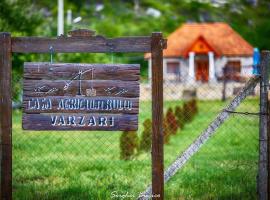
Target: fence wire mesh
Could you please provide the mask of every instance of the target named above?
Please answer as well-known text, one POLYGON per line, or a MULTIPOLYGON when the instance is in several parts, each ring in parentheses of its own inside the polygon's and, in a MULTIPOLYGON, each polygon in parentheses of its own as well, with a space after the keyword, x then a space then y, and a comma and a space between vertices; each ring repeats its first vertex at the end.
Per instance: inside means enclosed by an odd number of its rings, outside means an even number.
POLYGON ((147 144, 141 141, 144 128, 143 122, 147 119, 151 119, 151 99, 140 102, 139 130, 135 132, 105 131, 30 131, 22 130, 22 124, 21 95, 14 95, 22 92, 22 76, 13 76, 13 105, 14 109, 13 114, 13 164, 12 168, 13 176, 13 195, 14 199, 24 200, 35 199, 116 199, 131 198, 135 199, 140 192, 144 190, 151 181, 151 157, 150 153, 151 141, 151 130, 150 135, 146 134, 147 144))
MULTIPOLYGON (((12 137, 13 143, 13 193, 14 199, 127 199, 136 199, 147 187, 151 182, 151 108, 151 80, 142 79, 140 89, 140 101, 139 128, 137 132, 75 131, 23 131, 21 127, 22 112, 20 108, 20 97, 22 80, 22 76, 13 76, 14 106, 13 117, 13 133, 12 137)), ((256 199, 256 180, 258 160, 258 147, 259 115, 245 115, 236 113, 231 116, 203 146, 172 179, 165 184, 165 199, 256 199)), ((183 78, 176 71, 164 74, 164 120, 163 124, 165 169, 185 150, 223 109, 244 85, 247 80, 242 78, 233 71, 226 71, 227 75, 211 81, 201 75, 193 78, 187 76, 183 78)), ((235 111, 258 113, 259 107, 259 87, 257 86, 252 95, 248 96, 235 111)))
MULTIPOLYGON (((244 100, 227 121, 218 128, 216 132, 188 162, 178 172, 175 176, 165 184, 165 199, 256 199, 256 180, 258 161, 259 115, 259 87, 257 86, 252 94, 244 100)), ((248 79, 234 79, 235 74, 231 74, 224 80, 210 82, 195 81, 188 76, 189 83, 172 83, 164 84, 165 107, 165 121, 167 117, 168 126, 174 127, 175 121, 171 112, 175 114, 176 123, 178 126, 176 133, 169 134, 169 138, 165 144, 165 168, 166 168, 193 143, 198 136, 202 133, 215 118, 224 109, 243 87, 248 79), (184 121, 178 123, 179 118, 184 121), (181 119, 180 111, 184 117, 181 119), (177 98, 176 94, 181 95, 177 98)))

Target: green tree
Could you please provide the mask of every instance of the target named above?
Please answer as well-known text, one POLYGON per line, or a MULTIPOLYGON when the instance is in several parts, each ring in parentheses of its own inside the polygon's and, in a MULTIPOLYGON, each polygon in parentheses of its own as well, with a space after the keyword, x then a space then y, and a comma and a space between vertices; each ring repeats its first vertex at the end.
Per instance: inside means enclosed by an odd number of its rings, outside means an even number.
POLYGON ((149 151, 151 150, 152 138, 152 123, 150 119, 146 119, 143 123, 144 130, 143 128, 143 130, 141 139, 140 144, 140 150, 143 151, 149 151))
POLYGON ((175 109, 175 114, 177 121, 178 126, 182 129, 184 128, 185 121, 184 120, 184 113, 182 108, 180 107, 182 106, 176 106, 175 109))
POLYGON ((167 123, 166 116, 163 121, 163 138, 164 144, 168 144, 170 139, 170 135, 169 124, 167 123))
POLYGON ((171 108, 170 107, 167 111, 165 119, 166 119, 166 122, 168 126, 169 134, 171 134, 175 135, 177 132, 178 127, 177 120, 173 112, 173 109, 171 108))
MULTIPOLYGON (((12 36, 33 35, 37 29, 38 26, 42 23, 42 19, 39 13, 31 3, 33 3, 29 0, 21 1, 17 0, 13 1, 5 0, 1 0, 0 7, 0 32, 11 32, 12 36)), ((12 83, 13 87, 12 90, 13 100, 19 100, 21 93, 21 88, 22 84, 21 80, 23 68, 23 62, 31 57, 31 55, 14 54, 12 61, 12 83)))
POLYGON ((120 158, 124 160, 128 160, 132 159, 132 158, 136 152, 136 150, 138 147, 138 139, 137 132, 135 131, 124 131, 121 136, 120 139, 120 158))
POLYGON ((15 1, 1 0, 0 7, 0 27, 1 31, 10 32, 12 32, 13 36, 20 35, 31 35, 36 32, 37 27, 41 24, 42 20, 41 16, 29 0, 22 1, 16 0, 15 1))
MULTIPOLYGON (((149 35, 155 31, 162 31, 165 38, 184 22, 212 22, 219 21, 227 23, 254 46, 263 49, 269 49, 270 43, 268 39, 270 32, 270 4, 269 0, 259 0, 257 5, 253 5, 246 0, 227 0, 224 4, 214 5, 211 0, 200 1, 198 0, 184 0, 179 3, 179 0, 139 0, 139 10, 134 10, 134 1, 130 0, 126 1, 120 0, 111 1, 107 0, 95 0, 87 1, 65 0, 65 13, 68 9, 72 9, 73 17, 82 16, 81 22, 68 26, 66 25, 65 31, 78 28, 86 28, 96 30, 98 34, 110 37, 114 37, 136 35, 149 35), (146 12, 150 8, 157 9, 160 13, 160 17, 155 17, 150 15, 146 12), (105 6, 100 10, 96 9, 96 4, 102 4, 105 6)), ((25 0, 1 0, 0 7, 0 30, 11 32, 13 36, 30 36, 34 35, 51 37, 56 36, 57 28, 57 1, 51 1, 41 0, 37 1, 25 0)), ((16 54, 13 58, 13 73, 15 89, 14 94, 15 95, 21 92, 19 85, 22 85, 18 79, 22 76, 22 63, 25 61, 49 61, 49 55, 26 55, 16 54)), ((55 55, 54 60, 64 62, 111 62, 111 54, 59 54, 55 55)), ((115 62, 124 63, 141 63, 142 80, 147 77, 147 64, 143 58, 143 54, 129 55, 125 54, 113 53, 115 62)))

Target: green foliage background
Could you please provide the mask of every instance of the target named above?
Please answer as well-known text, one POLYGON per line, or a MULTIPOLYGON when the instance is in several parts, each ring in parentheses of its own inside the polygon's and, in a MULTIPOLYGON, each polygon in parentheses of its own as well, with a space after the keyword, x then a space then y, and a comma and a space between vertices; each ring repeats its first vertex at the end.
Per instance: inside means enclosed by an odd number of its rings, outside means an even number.
MULTIPOLYGON (((149 35, 155 31, 162 31, 167 36, 184 22, 225 22, 229 24, 247 40, 254 46, 263 49, 270 49, 270 40, 268 39, 270 34, 270 0, 257 0, 256 6, 253 0, 227 0, 225 4, 214 4, 209 0, 116 0, 112 1, 106 0, 65 0, 64 11, 66 16, 68 8, 72 10, 73 19, 81 15, 82 19, 79 23, 69 25, 65 25, 65 34, 69 30, 79 28, 86 28, 96 30, 97 34, 111 37, 137 35, 149 35), (146 13, 148 8, 153 8, 161 12, 160 17, 155 17, 146 13), (105 6, 102 10, 97 11, 96 6, 101 4, 105 6), (135 9, 135 1, 139 6, 135 9)), ((12 32, 12 36, 40 36, 55 37, 57 33, 57 1, 37 0, 0 0, 0 32, 12 32)), ((13 59, 14 98, 18 99, 20 92, 19 82, 22 72, 22 65, 24 61, 49 61, 49 55, 34 55, 30 54, 24 55, 16 54, 13 59)), ((108 54, 59 54, 54 56, 55 62, 112 62, 112 56, 108 54)), ((147 64, 144 60, 142 54, 122 55, 124 54, 114 54, 114 62, 140 63, 142 66, 142 81, 147 75, 147 64)))

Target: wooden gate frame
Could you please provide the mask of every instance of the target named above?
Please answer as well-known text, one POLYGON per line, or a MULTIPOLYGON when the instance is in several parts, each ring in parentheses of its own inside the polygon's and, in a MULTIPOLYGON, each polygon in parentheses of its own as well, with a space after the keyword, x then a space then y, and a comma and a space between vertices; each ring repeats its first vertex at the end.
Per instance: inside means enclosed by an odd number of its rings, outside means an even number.
POLYGON ((4 200, 12 200, 12 88, 11 84, 12 76, 12 53, 50 53, 50 47, 53 47, 55 53, 75 53, 79 52, 90 53, 110 53, 114 52, 131 53, 151 53, 152 65, 152 127, 152 181, 153 191, 152 189, 153 199, 164 199, 164 163, 163 140, 163 129, 162 125, 163 117, 163 50, 167 45, 167 40, 163 38, 162 33, 158 32, 154 32, 151 36, 135 37, 124 37, 108 39, 102 36, 95 36, 93 31, 80 29, 70 32, 71 37, 62 36, 55 38, 27 37, 11 37, 11 34, 6 32, 0 34, 0 122, 0 156, 1 182, 0 197, 4 200))

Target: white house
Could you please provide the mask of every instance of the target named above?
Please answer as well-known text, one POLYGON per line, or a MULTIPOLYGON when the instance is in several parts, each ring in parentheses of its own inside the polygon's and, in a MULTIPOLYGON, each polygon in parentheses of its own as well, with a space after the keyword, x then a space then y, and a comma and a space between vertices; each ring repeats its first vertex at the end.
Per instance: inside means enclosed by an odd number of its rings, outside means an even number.
MULTIPOLYGON (((253 53, 253 47, 226 23, 187 23, 184 24, 168 36, 167 49, 163 51, 164 58, 163 62, 164 72, 164 81, 177 81, 187 83, 215 83, 222 79, 223 75, 223 69, 225 66, 229 73, 229 80, 238 81, 243 77, 252 75, 253 53)), ((145 57, 148 61, 149 66, 151 66, 150 54, 146 54, 145 57)), ((149 78, 151 78, 151 67, 148 67, 149 73, 149 78)))

